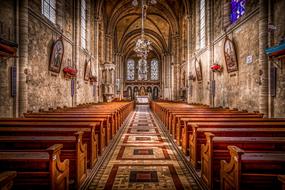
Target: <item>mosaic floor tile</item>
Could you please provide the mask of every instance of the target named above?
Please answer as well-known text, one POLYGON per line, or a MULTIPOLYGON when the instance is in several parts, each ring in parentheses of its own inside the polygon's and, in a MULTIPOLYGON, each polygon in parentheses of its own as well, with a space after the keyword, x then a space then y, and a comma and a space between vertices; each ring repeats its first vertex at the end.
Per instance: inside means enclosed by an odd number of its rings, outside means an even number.
POLYGON ((126 146, 121 146, 117 158, 119 160, 168 160, 170 159, 170 155, 168 153, 168 148, 165 146, 154 146, 148 147, 150 146, 144 147, 138 145, 136 146, 128 145, 126 146))
POLYGON ((121 190, 125 189, 132 190, 142 189, 149 190, 170 190, 175 189, 179 190, 186 189, 199 189, 194 179, 183 163, 179 158, 178 154, 171 143, 170 142, 162 131, 160 125, 158 125, 147 105, 138 105, 128 122, 123 126, 122 131, 118 136, 115 144, 97 173, 93 177, 88 184, 88 189, 99 189, 103 190, 116 189, 121 190))
POLYGON ((152 182, 158 182, 158 180, 157 171, 131 171, 130 174, 130 178, 129 182, 132 183, 145 182, 143 183, 152 182))
POLYGON ((153 155, 153 149, 134 149, 133 154, 134 155, 153 155))

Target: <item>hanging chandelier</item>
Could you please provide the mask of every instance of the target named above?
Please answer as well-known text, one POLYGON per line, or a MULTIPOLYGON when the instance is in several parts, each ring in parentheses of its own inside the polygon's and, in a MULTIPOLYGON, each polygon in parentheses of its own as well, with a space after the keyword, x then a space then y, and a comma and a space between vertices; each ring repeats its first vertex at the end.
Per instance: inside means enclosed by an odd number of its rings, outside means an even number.
MULTIPOLYGON (((146 19, 147 3, 149 2, 142 0, 141 1, 142 14, 141 17, 141 36, 136 42, 136 44, 134 50, 137 54, 137 56, 141 58, 142 59, 146 60, 147 58, 148 53, 152 50, 151 46, 151 42, 145 38, 144 33, 144 20, 146 19)), ((138 7, 138 0, 133 0, 132 5, 136 7, 137 5, 138 7)), ((150 0, 150 4, 155 4, 158 2, 155 0, 150 0)))

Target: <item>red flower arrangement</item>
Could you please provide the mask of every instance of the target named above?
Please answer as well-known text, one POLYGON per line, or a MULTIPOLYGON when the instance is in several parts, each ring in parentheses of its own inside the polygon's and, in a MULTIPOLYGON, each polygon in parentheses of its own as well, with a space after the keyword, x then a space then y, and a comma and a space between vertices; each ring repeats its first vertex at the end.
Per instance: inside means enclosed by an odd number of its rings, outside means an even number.
POLYGON ((216 72, 222 72, 223 68, 221 65, 217 64, 213 64, 211 67, 211 70, 214 72, 218 71, 216 72))
POLYGON ((75 68, 67 67, 66 66, 63 70, 63 71, 65 75, 65 77, 69 78, 73 78, 76 77, 77 71, 75 68))

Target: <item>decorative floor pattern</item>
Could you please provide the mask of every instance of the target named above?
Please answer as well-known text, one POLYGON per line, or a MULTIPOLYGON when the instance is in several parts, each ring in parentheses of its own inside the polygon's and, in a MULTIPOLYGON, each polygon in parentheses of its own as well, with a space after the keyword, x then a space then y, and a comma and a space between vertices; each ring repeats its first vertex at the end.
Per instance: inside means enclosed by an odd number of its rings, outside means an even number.
POLYGON ((87 189, 102 189, 106 190, 111 189, 145 189, 149 190, 156 189, 167 190, 172 189, 176 189, 180 190, 185 189, 200 189, 183 163, 179 158, 177 151, 172 147, 175 146, 168 139, 160 128, 149 109, 148 105, 138 105, 130 121, 126 125, 122 132, 118 137, 118 141, 109 153, 113 153, 104 162, 102 166, 92 180, 91 180, 87 189))

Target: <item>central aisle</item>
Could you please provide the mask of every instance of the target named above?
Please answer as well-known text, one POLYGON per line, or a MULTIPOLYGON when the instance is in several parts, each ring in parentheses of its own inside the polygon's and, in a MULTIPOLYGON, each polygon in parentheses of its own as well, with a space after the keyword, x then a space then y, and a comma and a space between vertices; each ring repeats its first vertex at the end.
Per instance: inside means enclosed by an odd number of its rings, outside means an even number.
POLYGON ((163 189, 167 190, 172 189, 199 189, 192 176, 183 164, 178 154, 173 145, 160 127, 149 109, 149 105, 138 105, 135 112, 132 114, 122 130, 121 134, 118 135, 117 140, 109 152, 109 156, 107 156, 98 172, 89 181, 87 189, 163 189))

